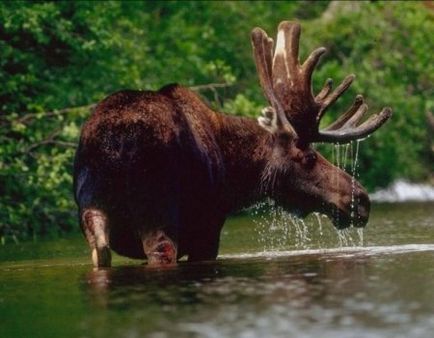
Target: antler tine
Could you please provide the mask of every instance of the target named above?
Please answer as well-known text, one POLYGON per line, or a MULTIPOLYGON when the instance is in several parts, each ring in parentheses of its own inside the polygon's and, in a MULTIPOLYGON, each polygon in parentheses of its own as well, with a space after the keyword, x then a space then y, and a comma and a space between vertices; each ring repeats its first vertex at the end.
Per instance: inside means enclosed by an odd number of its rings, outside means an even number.
POLYGON ((367 109, 367 105, 364 103, 363 96, 357 95, 355 100, 352 106, 334 122, 324 130, 335 130, 344 126, 345 125, 355 125, 361 118, 367 109))
POLYGON ((330 106, 348 89, 354 80, 355 78, 355 74, 351 74, 345 77, 345 78, 339 86, 332 92, 327 95, 322 99, 320 101, 321 108, 318 114, 318 119, 322 119, 321 118, 329 106, 330 106))
MULTIPOLYGON (((344 143, 365 137, 372 133, 384 124, 390 117, 392 113, 391 109, 387 107, 382 110, 379 114, 375 114, 358 126, 357 125, 369 109, 361 95, 357 95, 355 100, 351 107, 333 123, 323 130, 318 130, 317 135, 313 137, 313 141, 344 143)), ((334 91, 331 91, 331 81, 327 80, 322 90, 315 98, 321 107, 317 116, 317 125, 318 125, 327 108, 331 105, 349 88, 355 77, 353 74, 349 74, 343 81, 334 91)))
POLYGON ((328 78, 325 82, 324 86, 323 87, 320 92, 316 95, 315 100, 315 101, 319 102, 321 101, 330 93, 332 89, 333 81, 331 78, 328 78))
POLYGON ((285 43, 287 59, 288 66, 290 70, 294 70, 299 63, 298 59, 299 53, 299 42, 300 38, 301 28, 299 24, 295 22, 284 21, 279 24, 278 30, 282 32, 287 32, 285 35, 286 39, 285 43))
MULTIPOLYGON (((285 114, 281 104, 275 95, 272 80, 272 62, 273 40, 267 36, 267 35, 261 28, 255 28, 252 32, 251 39, 256 66, 260 81, 261 86, 267 99, 273 108, 274 112, 274 122, 277 128, 282 128, 286 131, 296 135, 295 131, 290 124, 285 114)), ((264 124, 265 129, 269 129, 270 121, 264 124)))
POLYGON ((380 127, 381 127, 382 124, 386 122, 388 118, 392 115, 392 111, 390 107, 385 107, 380 113, 372 115, 369 119, 362 123, 357 129, 360 129, 362 133, 367 133, 363 136, 366 136, 380 127))
POLYGON ((272 39, 269 39, 265 32, 259 28, 255 28, 252 32, 251 36, 253 52, 255 60, 256 67, 258 74, 261 86, 268 101, 272 104, 273 90, 271 79, 272 78, 271 59, 271 52, 267 51, 267 47, 272 47, 273 43, 272 39))
MULTIPOLYGON (((350 118, 347 123, 342 125, 342 127, 331 130, 330 128, 320 131, 317 136, 315 141, 342 143, 346 143, 356 139, 360 139, 366 137, 382 126, 390 117, 392 114, 392 108, 386 107, 378 114, 374 114, 367 120, 359 126, 355 127, 356 122, 351 121, 349 124, 350 118)), ((356 113, 363 115, 364 111, 365 113, 368 107, 364 104, 362 104, 353 116, 356 116, 356 113)), ((361 119, 361 116, 358 116, 357 119, 361 119)))
POLYGON ((326 52, 326 48, 324 47, 320 47, 313 51, 302 65, 302 68, 305 75, 305 82, 309 87, 311 86, 311 82, 312 74, 322 55, 326 52))
POLYGON ((347 121, 342 125, 343 128, 352 127, 356 126, 362 118, 367 111, 368 109, 368 105, 364 103, 355 111, 355 112, 353 116, 349 117, 347 121))
POLYGON ((274 87, 279 89, 279 86, 283 86, 282 91, 287 91, 285 87, 290 79, 296 77, 296 70, 298 66, 298 55, 300 31, 300 25, 296 23, 287 21, 284 21, 279 24, 275 51, 273 61, 273 77, 274 87))

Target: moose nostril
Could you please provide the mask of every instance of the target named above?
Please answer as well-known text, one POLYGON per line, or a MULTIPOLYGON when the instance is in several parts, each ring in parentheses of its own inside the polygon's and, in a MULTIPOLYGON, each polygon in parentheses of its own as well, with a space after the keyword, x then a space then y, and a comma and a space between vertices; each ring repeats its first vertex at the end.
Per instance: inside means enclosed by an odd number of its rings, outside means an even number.
POLYGON ((369 197, 366 191, 363 189, 364 190, 360 190, 357 196, 359 204, 365 205, 368 206, 370 205, 370 202, 369 197))
POLYGON ((362 188, 360 188, 355 191, 354 198, 355 207, 357 215, 360 218, 366 219, 369 217, 370 207, 370 201, 368 193, 362 188))

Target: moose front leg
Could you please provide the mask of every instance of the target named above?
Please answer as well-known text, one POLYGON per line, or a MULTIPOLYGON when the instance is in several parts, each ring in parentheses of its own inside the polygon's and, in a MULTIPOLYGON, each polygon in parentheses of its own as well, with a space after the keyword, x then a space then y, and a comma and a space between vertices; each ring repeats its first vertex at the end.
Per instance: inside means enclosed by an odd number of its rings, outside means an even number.
POLYGON ((215 222, 209 223, 210 227, 202 227, 200 231, 195 234, 195 240, 190 242, 190 246, 188 252, 188 261, 191 262, 213 260, 217 259, 219 246, 221 229, 226 218, 218 214, 215 218, 215 222))
POLYGON ((189 250, 188 259, 189 262, 206 261, 211 260, 215 260, 218 255, 219 241, 219 234, 213 236, 209 236, 206 238, 201 238, 201 242, 193 244, 189 250))
POLYGON ((111 253, 109 243, 109 233, 107 217, 101 210, 91 208, 83 211, 82 216, 82 225, 87 240, 92 250, 92 260, 95 267, 111 267, 111 253))
POLYGON ((155 231, 148 232, 142 235, 142 240, 144 252, 147 257, 148 266, 155 266, 172 265, 176 264, 177 258, 177 247, 173 240, 167 236, 165 232, 161 230, 153 230, 155 231))

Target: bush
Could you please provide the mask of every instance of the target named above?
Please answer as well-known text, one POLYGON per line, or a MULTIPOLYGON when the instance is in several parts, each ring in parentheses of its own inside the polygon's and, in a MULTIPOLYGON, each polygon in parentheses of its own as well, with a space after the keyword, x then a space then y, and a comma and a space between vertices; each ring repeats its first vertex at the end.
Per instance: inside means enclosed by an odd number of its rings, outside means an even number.
MULTIPOLYGON (((421 2, 364 2, 350 8, 326 2, 163 2, 0 2, 0 126, 0 236, 9 235, 31 236, 62 233, 77 228, 71 184, 72 162, 80 126, 89 114, 90 106, 110 93, 123 88, 156 89, 167 83, 176 82, 191 86, 213 83, 226 83, 232 86, 201 93, 214 107, 240 115, 256 116, 265 103, 258 84, 249 41, 250 30, 255 26, 261 26, 273 36, 279 20, 298 18, 303 24, 301 55, 324 43, 330 51, 315 74, 315 87, 319 88, 326 78, 331 77, 338 81, 352 71, 358 75, 357 81, 325 119, 330 121, 351 102, 356 93, 364 93, 372 111, 379 111, 383 106, 391 105, 395 112, 391 122, 361 145, 359 177, 370 189, 386 185, 398 177, 424 181, 433 170, 424 115, 432 106, 434 72, 431 57, 434 41, 428 37, 434 32, 432 11, 421 2)), ((328 146, 324 152, 332 154, 328 146)))

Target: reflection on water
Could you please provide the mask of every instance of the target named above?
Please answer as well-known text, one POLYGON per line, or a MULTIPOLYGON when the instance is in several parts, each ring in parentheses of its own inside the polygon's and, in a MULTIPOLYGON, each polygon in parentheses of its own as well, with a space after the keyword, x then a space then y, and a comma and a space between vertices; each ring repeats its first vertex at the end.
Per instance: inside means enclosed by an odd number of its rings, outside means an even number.
MULTIPOLYGON (((434 269, 430 265, 434 256, 434 245, 422 253, 406 254, 406 247, 399 248, 400 255, 382 256, 379 249, 375 254, 365 255, 368 250, 315 252, 300 256, 283 255, 265 259, 257 257, 225 258, 216 263, 188 265, 184 264, 169 270, 153 270, 142 267, 125 267, 87 272, 81 278, 85 280, 83 292, 91 310, 97 313, 128 314, 120 326, 112 327, 110 331, 122 336, 189 337, 193 336, 210 337, 300 337, 316 335, 323 337, 374 337, 425 336, 434 329, 434 321, 430 318, 434 308, 433 300, 434 292, 431 286, 434 269), (414 280, 418 280, 418 289, 414 288, 414 280), (407 265, 407 273, 402 272, 407 265)), ((87 327, 93 327, 92 318, 87 321, 87 327)))
POLYGON ((432 205, 424 204, 376 206, 369 226, 365 232, 365 246, 341 247, 335 232, 325 220, 320 225, 315 217, 306 221, 308 244, 303 250, 298 246, 296 238, 291 237, 291 228, 285 241, 271 238, 282 236, 279 227, 260 233, 250 217, 241 217, 231 220, 224 230, 221 254, 218 261, 193 264, 183 262, 176 267, 163 269, 149 268, 136 261, 115 260, 115 268, 93 270, 88 257, 82 254, 82 239, 76 245, 80 254, 73 258, 0 262, 0 337, 163 337, 425 337, 431 337, 434 330, 434 263, 434 217, 432 205), (264 236, 274 242, 276 251, 264 248, 264 239, 258 236, 264 236))

